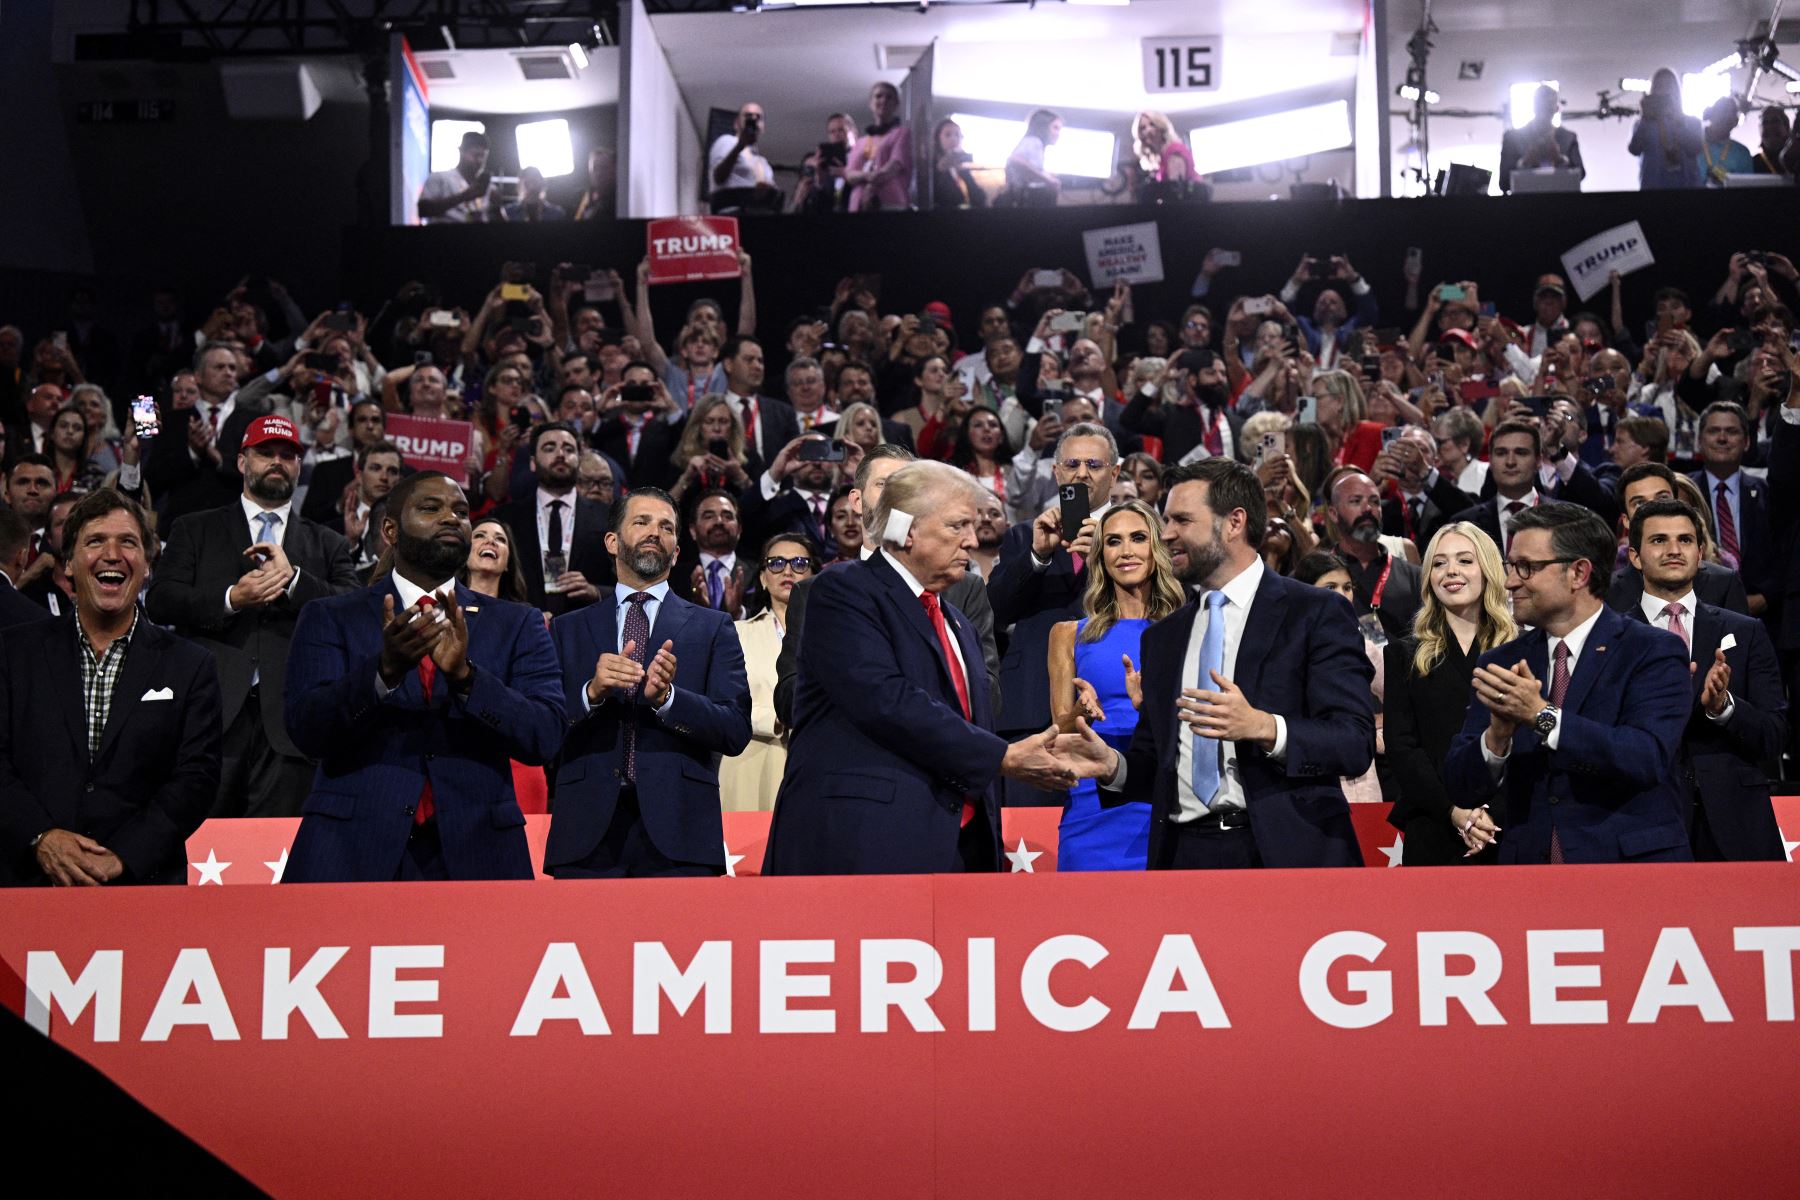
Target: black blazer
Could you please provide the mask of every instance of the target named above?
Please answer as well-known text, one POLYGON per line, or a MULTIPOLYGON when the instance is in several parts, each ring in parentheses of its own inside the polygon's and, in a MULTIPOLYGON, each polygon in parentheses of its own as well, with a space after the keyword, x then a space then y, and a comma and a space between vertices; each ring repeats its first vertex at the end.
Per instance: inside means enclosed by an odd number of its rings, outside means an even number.
MULTIPOLYGON (((1767 595, 1778 584, 1779 567, 1775 560, 1774 543, 1769 504, 1769 484, 1763 480, 1742 475, 1736 532, 1741 556, 1739 571, 1748 593, 1767 595)), ((1691 473, 1688 477, 1699 486, 1715 516, 1718 508, 1717 481, 1704 470, 1691 473)))
POLYGON ((8 629, 21 625, 49 619, 48 610, 20 592, 10 580, 0 574, 0 629, 8 629))
POLYGON ((749 449, 755 451, 764 463, 772 462, 786 445, 801 434, 798 415, 791 405, 782 400, 759 395, 757 399, 757 431, 746 430, 749 449))
POLYGON ((9 883, 46 884, 31 847, 32 839, 55 827, 86 835, 116 853, 126 867, 120 883, 184 884, 186 879, 185 841, 211 810, 219 786, 222 734, 218 669, 210 652, 140 618, 118 678, 98 752, 90 759, 75 619, 72 615, 12 630, 0 646, 0 844, 0 878, 9 883))
MULTIPOLYGON (((579 572, 603 592, 612 586, 616 578, 612 559, 606 550, 605 539, 610 517, 607 507, 573 492, 569 495, 575 502, 569 568, 579 572)), ((525 578, 528 602, 537 608, 564 612, 560 595, 553 606, 544 588, 543 553, 537 526, 535 490, 528 499, 499 506, 492 514, 506 522, 513 535, 515 549, 525 578)))
POLYGON ((143 477, 154 501, 159 528, 168 529, 183 515, 219 507, 231 502, 242 492, 242 480, 236 462, 247 425, 262 414, 237 405, 222 425, 216 442, 222 456, 216 469, 204 458, 196 462, 187 445, 187 426, 191 408, 166 409, 163 415, 163 433, 149 440, 144 460, 143 477))
MULTIPOLYGON (((989 688, 990 703, 997 712, 1000 704, 1000 662, 995 633, 995 620, 985 581, 970 573, 943 590, 942 600, 964 614, 975 628, 981 647, 989 688)), ((777 681, 774 693, 775 710, 781 722, 791 728, 799 662, 800 640, 807 599, 815 576, 798 582, 790 596, 782 647, 777 660, 777 681)), ((849 562, 841 562, 833 567, 847 566, 849 562)))
POLYGON ((1374 612, 1390 641, 1396 641, 1411 634, 1413 622, 1422 602, 1423 574, 1421 568, 1404 559, 1395 557, 1383 551, 1366 573, 1360 567, 1352 573, 1355 610, 1359 616, 1374 612), (1382 576, 1382 563, 1391 564, 1378 608, 1373 605, 1375 590, 1382 576))
POLYGON ((1413 668, 1417 639, 1391 640, 1384 649, 1384 722, 1386 757, 1400 793, 1389 814, 1388 822, 1403 832, 1403 865, 1453 865, 1492 861, 1497 853, 1491 848, 1473 858, 1464 858, 1465 846, 1449 820, 1454 802, 1443 779, 1442 765, 1454 738, 1462 727, 1471 694, 1475 657, 1464 653, 1453 637, 1447 641, 1446 652, 1429 673, 1418 677, 1413 668))
POLYGON ((1451 520, 1452 515, 1465 512, 1476 499, 1460 489, 1440 471, 1435 484, 1426 491, 1417 527, 1409 530, 1402 499, 1399 495, 1389 497, 1382 502, 1382 532, 1390 536, 1409 538, 1423 551, 1436 531, 1451 520))
POLYGON ((1007 529, 998 561, 987 586, 997 628, 1011 628, 999 673, 1006 701, 998 710, 997 730, 1006 736, 1042 731, 1051 720, 1048 674, 1048 640, 1051 627, 1062 621, 1080 619, 1086 582, 1085 565, 1077 571, 1068 550, 1058 546, 1045 569, 1034 570, 1031 522, 1021 522, 1007 529))
POLYGON ((208 648, 217 664, 225 727, 229 728, 244 704, 254 678, 260 673, 261 716, 270 746, 286 757, 304 756, 287 733, 281 701, 291 640, 301 607, 310 600, 354 590, 359 584, 344 537, 291 512, 282 532, 282 550, 300 574, 289 595, 263 607, 225 613, 226 591, 254 565, 243 554, 254 540, 240 501, 182 518, 171 529, 143 603, 149 618, 208 648))
MULTIPOLYGON (((1724 858, 1731 861, 1787 861, 1783 840, 1772 809, 1770 778, 1776 774, 1779 758, 1787 738, 1786 698, 1773 644, 1761 621, 1699 601, 1691 620, 1693 705, 1677 757, 1675 781, 1685 820, 1692 830, 1696 804, 1703 809, 1707 824, 1724 858), (1731 675, 1732 714, 1724 724, 1709 719, 1700 703, 1706 676, 1727 633, 1736 640, 1725 652, 1731 675)), ((1638 606, 1625 615, 1643 621, 1643 610, 1638 606)))
MULTIPOLYGON (((1161 461, 1167 464, 1176 464, 1204 440, 1207 423, 1212 419, 1202 406, 1151 404, 1151 397, 1140 387, 1118 419, 1122 428, 1135 434, 1160 438, 1162 445, 1161 461)), ((1252 461, 1241 438, 1244 418, 1227 411, 1226 420, 1232 435, 1238 461, 1252 461)))
MULTIPOLYGON (((1569 479, 1546 492, 1540 488, 1538 493, 1545 499, 1576 503, 1592 510, 1611 526, 1616 526, 1620 512, 1617 504, 1585 464, 1578 463, 1569 479)), ((1454 514, 1450 520, 1473 522, 1491 537, 1504 556, 1506 547, 1501 535, 1499 512, 1500 501, 1490 473, 1484 489, 1484 498, 1477 504, 1454 514)))
POLYGON ((682 427, 670 424, 659 416, 654 416, 644 424, 637 443, 637 454, 630 454, 629 428, 624 421, 616 417, 603 421, 592 436, 592 447, 625 468, 625 476, 618 483, 632 487, 656 487, 666 489, 673 485, 676 474, 671 458, 679 442, 682 427))
MULTIPOLYGON (((1747 616, 1749 612, 1744 584, 1736 572, 1720 564, 1702 561, 1694 585, 1696 597, 1700 602, 1747 616)), ((1614 573, 1607 597, 1607 606, 1625 615, 1641 611, 1640 604, 1643 593, 1643 579, 1639 570, 1628 563, 1614 573)))
POLYGON ((341 500, 345 489, 354 477, 354 455, 348 455, 315 464, 311 473, 301 515, 309 520, 328 526, 336 517, 341 531, 341 500))

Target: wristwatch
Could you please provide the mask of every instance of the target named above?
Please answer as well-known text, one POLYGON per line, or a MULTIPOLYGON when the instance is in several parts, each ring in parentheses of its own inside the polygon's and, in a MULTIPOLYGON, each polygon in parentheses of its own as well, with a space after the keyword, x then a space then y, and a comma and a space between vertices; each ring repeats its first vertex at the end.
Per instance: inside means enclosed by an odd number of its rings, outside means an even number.
POLYGON ((1532 724, 1540 736, 1547 737, 1556 727, 1561 711, 1555 706, 1547 705, 1533 717, 1532 724))

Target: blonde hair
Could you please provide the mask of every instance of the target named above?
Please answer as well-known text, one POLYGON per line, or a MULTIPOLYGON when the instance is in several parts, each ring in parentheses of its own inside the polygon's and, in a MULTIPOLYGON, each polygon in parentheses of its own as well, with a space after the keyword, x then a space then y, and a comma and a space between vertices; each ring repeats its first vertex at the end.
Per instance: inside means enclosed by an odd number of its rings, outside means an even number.
MULTIPOLYGON (((1186 598, 1176 575, 1168 549, 1161 540, 1162 523, 1155 510, 1140 500, 1130 500, 1111 506, 1098 525, 1096 539, 1103 546, 1106 527, 1115 516, 1124 513, 1136 514, 1145 522, 1151 545, 1150 586, 1145 615, 1152 623, 1180 609, 1186 598)), ((1103 549, 1096 545, 1094 558, 1100 569, 1090 570, 1082 605, 1087 619, 1077 640, 1090 643, 1102 640, 1120 618, 1119 590, 1109 571, 1105 570, 1103 549)))
POLYGON ((1430 539, 1423 556, 1425 576, 1420 608, 1412 625, 1417 647, 1412 661, 1416 675, 1427 675, 1444 657, 1453 635, 1449 629, 1448 613, 1429 584, 1429 571, 1443 538, 1454 533, 1471 542, 1483 576, 1480 613, 1477 618, 1473 652, 1480 655, 1517 637, 1517 628, 1508 610, 1504 582, 1504 568, 1500 551, 1491 538, 1477 526, 1468 522, 1455 522, 1441 527, 1430 539))
POLYGON ((1327 390, 1341 400, 1343 410, 1341 424, 1345 434, 1366 419, 1367 405, 1363 391, 1355 377, 1342 370, 1316 371, 1309 384, 1324 383, 1327 390))
POLYGON ((1163 134, 1164 139, 1163 146, 1179 143, 1181 140, 1170 118, 1162 112, 1153 110, 1142 110, 1133 121, 1133 150, 1140 167, 1148 172, 1155 173, 1161 170, 1161 150, 1150 150, 1141 139, 1139 125, 1144 118, 1148 118, 1153 126, 1163 134))
POLYGON ((838 417, 835 428, 837 437, 846 441, 851 441, 855 421, 865 411, 876 417, 877 431, 876 444, 880 444, 883 439, 878 409, 865 402, 856 402, 844 408, 838 417))
POLYGON ((1291 418, 1286 414, 1277 411, 1264 409, 1251 415, 1245 420, 1238 439, 1240 446, 1248 447, 1257 445, 1264 433, 1285 434, 1292 424, 1291 418))
POLYGON ((727 396, 721 393, 710 393, 697 400, 684 426, 681 438, 671 457, 672 465, 683 470, 691 459, 707 452, 703 427, 705 418, 715 408, 723 407, 732 419, 732 428, 729 437, 731 458, 745 462, 746 436, 740 417, 727 396))
POLYGON ((880 497, 864 523, 865 531, 878 530, 880 545, 903 550, 911 525, 910 520, 898 529, 890 519, 893 513, 900 512, 913 517, 923 517, 930 511, 960 496, 979 506, 987 491, 963 470, 935 460, 921 460, 909 463, 888 476, 880 497))

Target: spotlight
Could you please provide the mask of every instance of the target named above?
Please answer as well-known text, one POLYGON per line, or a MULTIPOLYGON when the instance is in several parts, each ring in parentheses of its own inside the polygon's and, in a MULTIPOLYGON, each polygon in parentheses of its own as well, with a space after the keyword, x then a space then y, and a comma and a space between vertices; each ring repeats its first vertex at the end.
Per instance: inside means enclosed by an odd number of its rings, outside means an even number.
POLYGON ((589 59, 586 48, 579 42, 570 42, 568 46, 568 50, 578 70, 586 69, 589 64, 589 59))
POLYGON ((1628 93, 1649 93, 1652 82, 1646 78, 1637 78, 1627 77, 1621 79, 1619 85, 1621 90, 1628 93))
POLYGON ((1411 84, 1403 84, 1397 89, 1397 93, 1401 98, 1416 103, 1422 95, 1427 104, 1438 104, 1441 99, 1439 93, 1428 89, 1421 93, 1421 89, 1411 84))

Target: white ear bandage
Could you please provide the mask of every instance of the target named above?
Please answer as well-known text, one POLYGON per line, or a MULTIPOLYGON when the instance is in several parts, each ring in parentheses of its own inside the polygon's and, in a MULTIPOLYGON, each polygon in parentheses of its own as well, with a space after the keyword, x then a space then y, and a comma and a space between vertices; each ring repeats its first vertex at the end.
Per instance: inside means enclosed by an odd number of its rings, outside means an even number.
POLYGON ((903 546, 914 522, 914 515, 896 509, 889 512, 882 534, 882 541, 897 546, 903 546))

